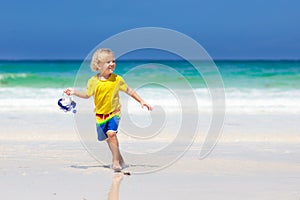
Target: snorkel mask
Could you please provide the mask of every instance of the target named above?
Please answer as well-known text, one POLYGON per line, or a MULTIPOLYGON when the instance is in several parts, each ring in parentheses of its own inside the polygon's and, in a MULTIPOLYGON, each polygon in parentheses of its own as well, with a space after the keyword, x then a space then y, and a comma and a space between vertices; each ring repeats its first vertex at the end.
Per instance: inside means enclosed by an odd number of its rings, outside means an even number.
POLYGON ((76 111, 76 108, 75 110, 76 104, 77 103, 73 101, 72 98, 64 93, 63 92, 62 99, 61 97, 58 101, 58 104, 60 108, 61 109, 65 112, 67 112, 72 111, 75 115, 76 111))

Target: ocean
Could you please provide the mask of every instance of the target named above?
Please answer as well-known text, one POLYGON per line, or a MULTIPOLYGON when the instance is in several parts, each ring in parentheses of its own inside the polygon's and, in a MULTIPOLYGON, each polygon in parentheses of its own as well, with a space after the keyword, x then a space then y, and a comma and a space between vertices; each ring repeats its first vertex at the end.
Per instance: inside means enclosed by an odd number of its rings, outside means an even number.
MULTIPOLYGON (((215 61, 223 81, 226 100, 226 112, 233 113, 300 113, 300 61, 275 61, 269 60, 259 61, 227 60, 225 61, 215 61)), ((93 75, 87 64, 85 65, 80 61, 0 61, 0 112, 14 111, 57 112, 57 101, 62 95, 62 91, 68 87, 72 87, 80 81, 81 89, 84 89, 85 84, 89 77, 93 75), (86 67, 83 71, 81 67, 86 67), (80 73, 77 72, 81 69, 80 73)), ((135 85, 143 98, 152 104, 159 104, 174 110, 184 102, 174 101, 174 91, 179 90, 192 90, 192 94, 196 94, 198 103, 203 110, 209 110, 211 106, 211 101, 207 87, 205 83, 205 78, 201 77, 192 65, 184 61, 127 61, 117 61, 117 65, 115 73, 122 75, 130 86, 135 85), (182 86, 183 81, 188 85, 182 86), (144 66, 139 69, 138 66, 144 66)))

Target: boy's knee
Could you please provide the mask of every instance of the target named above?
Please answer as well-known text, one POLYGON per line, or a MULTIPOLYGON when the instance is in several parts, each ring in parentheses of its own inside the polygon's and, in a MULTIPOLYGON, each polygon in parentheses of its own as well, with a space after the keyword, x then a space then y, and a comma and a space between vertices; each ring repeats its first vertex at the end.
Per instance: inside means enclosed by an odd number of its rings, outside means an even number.
POLYGON ((116 136, 116 132, 112 131, 108 131, 107 134, 108 137, 111 138, 116 136))

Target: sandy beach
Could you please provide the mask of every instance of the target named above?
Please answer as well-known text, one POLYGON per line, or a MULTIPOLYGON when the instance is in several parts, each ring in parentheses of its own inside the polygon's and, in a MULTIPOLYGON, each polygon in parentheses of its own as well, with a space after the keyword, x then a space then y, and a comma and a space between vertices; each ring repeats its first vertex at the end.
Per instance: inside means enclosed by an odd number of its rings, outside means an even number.
POLYGON ((273 114, 227 115, 222 134, 214 150, 205 159, 199 159, 200 145, 196 143, 176 162, 168 167, 152 173, 140 174, 134 174, 127 176, 114 172, 94 159, 83 146, 76 132, 72 115, 58 111, 47 114, 41 113, 29 114, 25 112, 1 114, 1 146, 0 185, 2 199, 76 199, 83 200, 106 199, 153 199, 203 199, 296 199, 300 199, 300 149, 299 145, 300 137, 297 126, 299 119, 299 115, 273 114))

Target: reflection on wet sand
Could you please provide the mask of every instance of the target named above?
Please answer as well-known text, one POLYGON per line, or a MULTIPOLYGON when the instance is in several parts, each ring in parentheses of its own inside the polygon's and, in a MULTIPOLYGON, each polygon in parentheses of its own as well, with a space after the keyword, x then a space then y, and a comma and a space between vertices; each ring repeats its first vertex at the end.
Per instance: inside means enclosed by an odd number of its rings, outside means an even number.
POLYGON ((119 200, 119 192, 120 184, 123 179, 123 174, 121 173, 115 173, 113 177, 112 182, 110 189, 108 193, 108 200, 119 200))

